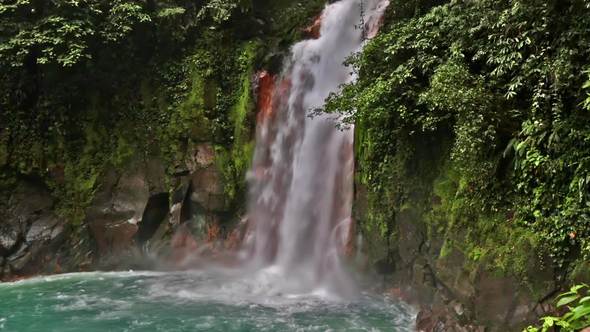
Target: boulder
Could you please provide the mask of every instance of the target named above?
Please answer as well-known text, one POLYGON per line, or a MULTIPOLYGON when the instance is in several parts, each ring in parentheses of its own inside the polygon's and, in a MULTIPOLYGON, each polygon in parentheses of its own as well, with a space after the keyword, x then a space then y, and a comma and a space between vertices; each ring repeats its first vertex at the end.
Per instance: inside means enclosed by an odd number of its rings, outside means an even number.
POLYGON ((100 190, 95 194, 94 198, 86 212, 86 221, 98 250, 98 255, 102 256, 122 250, 131 246, 133 237, 138 228, 137 223, 141 221, 144 208, 149 198, 149 188, 145 163, 137 163, 122 173, 110 169, 101 180, 100 190))
POLYGON ((168 214, 168 198, 165 169, 162 162, 156 159, 134 161, 122 172, 112 169, 106 172, 101 181, 100 188, 86 212, 86 221, 98 250, 98 254, 101 258, 124 251, 128 251, 135 247, 138 230, 144 229, 140 235, 140 242, 145 242, 153 235, 159 224, 168 214), (145 218, 147 225, 141 225, 145 218))
POLYGON ((213 211, 220 212, 226 210, 226 195, 224 194, 224 190, 221 173, 214 167, 208 167, 208 168, 195 171, 192 175, 191 182, 192 193, 190 197, 193 202, 197 203, 207 211, 213 211))
POLYGON ((48 214, 41 217, 37 220, 33 222, 27 233, 25 238, 27 243, 31 243, 37 241, 50 241, 54 239, 63 232, 63 226, 60 221, 56 216, 52 214, 48 214))
MULTIPOLYGON (((34 257, 31 251, 29 251, 29 247, 25 244, 23 244, 18 252, 8 258, 8 263, 10 267, 13 272, 20 272, 26 268, 27 268, 29 263, 31 263, 34 257)), ((36 271, 39 268, 35 268, 36 271)))
POLYGON ((3 278, 11 278, 23 274, 33 274, 44 270, 45 256, 51 256, 57 251, 63 242, 64 222, 54 213, 54 201, 48 188, 40 181, 33 179, 21 179, 17 183, 8 200, 8 204, 2 212, 4 219, 0 229, 0 254, 3 258, 3 265, 2 270, 3 278))

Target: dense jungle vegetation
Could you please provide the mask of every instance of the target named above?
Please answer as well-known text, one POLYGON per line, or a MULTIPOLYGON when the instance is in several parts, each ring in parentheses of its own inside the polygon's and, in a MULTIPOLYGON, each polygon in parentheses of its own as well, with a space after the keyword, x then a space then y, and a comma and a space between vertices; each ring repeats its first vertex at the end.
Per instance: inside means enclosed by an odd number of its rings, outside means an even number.
POLYGON ((561 281, 570 271, 573 277, 588 269, 586 263, 590 257, 590 13, 590 2, 582 0, 554 0, 402 1, 393 1, 382 33, 368 44, 364 52, 349 60, 361 76, 358 82, 344 87, 342 93, 330 98, 326 111, 345 113, 348 122, 357 123, 357 151, 361 169, 361 182, 367 184, 370 197, 370 222, 366 227, 376 229, 384 236, 395 236, 394 217, 396 212, 416 203, 416 197, 426 197, 432 201, 417 203, 435 207, 425 213, 431 231, 447 234, 441 257, 452 248, 460 250, 475 264, 482 263, 498 271, 517 275, 526 281, 525 271, 538 261, 555 269, 556 278, 561 281), (416 192, 429 190, 433 180, 434 186, 430 197, 416 192))
POLYGON ((248 133, 253 124, 252 82, 256 68, 277 66, 280 56, 294 40, 301 38, 301 27, 322 8, 324 1, 313 1, 305 6, 291 1, 209 0, 205 1, 59 0, 2 0, 0 5, 0 165, 2 169, 0 184, 9 189, 18 176, 39 177, 50 186, 59 200, 59 210, 75 224, 82 222, 85 208, 90 202, 97 187, 97 180, 107 167, 122 167, 129 159, 155 156, 165 159, 172 175, 192 142, 212 141, 223 164, 224 176, 228 177, 226 193, 236 199, 243 193, 245 171, 249 166, 252 144, 248 133))

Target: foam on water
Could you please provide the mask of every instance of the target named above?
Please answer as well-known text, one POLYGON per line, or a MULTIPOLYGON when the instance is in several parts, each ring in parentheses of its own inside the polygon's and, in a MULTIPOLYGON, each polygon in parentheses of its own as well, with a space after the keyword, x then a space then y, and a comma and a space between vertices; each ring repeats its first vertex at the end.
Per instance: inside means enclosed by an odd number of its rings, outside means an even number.
POLYGON ((111 273, 84 273, 41 278, 27 281, 2 284, 0 294, 0 331, 103 331, 107 330, 128 331, 327 331, 411 331, 414 312, 411 308, 399 302, 381 297, 364 294, 353 302, 334 301, 320 292, 305 294, 263 294, 261 288, 253 287, 253 283, 218 272, 186 271, 165 273, 137 272, 111 273))

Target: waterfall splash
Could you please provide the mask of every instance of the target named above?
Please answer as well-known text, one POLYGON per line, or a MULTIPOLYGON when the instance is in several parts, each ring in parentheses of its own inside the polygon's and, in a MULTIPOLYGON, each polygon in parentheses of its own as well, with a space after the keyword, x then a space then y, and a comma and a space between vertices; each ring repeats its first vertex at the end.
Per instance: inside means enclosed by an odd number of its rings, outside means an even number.
POLYGON ((316 39, 306 40, 295 44, 279 78, 263 73, 260 78, 259 112, 256 147, 252 169, 249 175, 250 189, 249 216, 251 231, 245 242, 244 258, 258 268, 266 267, 265 271, 280 279, 281 292, 296 293, 321 290, 332 294, 345 295, 354 290, 354 285, 340 260, 351 240, 354 160, 353 153, 353 130, 337 130, 336 123, 325 114, 310 118, 309 111, 323 106, 325 99, 343 84, 353 81, 356 77, 344 63, 349 56, 362 48, 364 37, 373 37, 377 30, 389 0, 343 0, 327 6, 316 24, 321 25, 316 39))

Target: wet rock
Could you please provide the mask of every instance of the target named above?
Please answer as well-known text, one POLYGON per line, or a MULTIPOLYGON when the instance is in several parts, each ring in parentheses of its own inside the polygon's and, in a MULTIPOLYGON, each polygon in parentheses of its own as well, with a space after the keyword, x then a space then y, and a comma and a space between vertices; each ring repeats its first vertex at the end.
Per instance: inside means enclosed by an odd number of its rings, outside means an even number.
POLYGON ((31 243, 37 241, 49 241, 55 239, 63 230, 63 226, 59 225, 60 221, 56 216, 52 215, 46 215, 37 220, 33 222, 26 235, 26 242, 31 243))
POLYGON ((209 168, 204 170, 200 170, 194 173, 192 177, 193 192, 201 192, 209 194, 223 194, 223 186, 221 181, 221 177, 218 171, 214 169, 209 168))
POLYGON ((305 34, 308 38, 311 38, 316 39, 320 37, 320 33, 322 22, 322 17, 323 16, 319 15, 314 18, 314 19, 313 23, 309 26, 307 27, 303 30, 305 34))
POLYGON ((0 229, 0 256, 4 256, 8 254, 13 248, 17 243, 18 239, 18 234, 12 229, 0 229))
POLYGON ((145 207, 149 197, 149 188, 147 178, 141 169, 137 172, 127 172, 122 175, 112 193, 112 198, 110 211, 117 212, 121 215, 128 214, 130 215, 128 222, 132 223, 136 223, 140 221, 145 207))
POLYGON ((464 307, 460 302, 455 301, 450 305, 454 312, 458 317, 459 317, 463 316, 465 312, 465 308, 464 307))
POLYGON ((40 181, 28 178, 19 180, 9 198, 3 214, 4 219, 0 229, 0 256, 5 257, 2 269, 3 278, 12 278, 22 273, 31 274, 44 270, 46 261, 43 256, 52 256, 64 241, 61 235, 64 231, 63 222, 53 213, 54 201, 47 187, 40 181))
POLYGON ((461 323, 457 318, 454 312, 450 312, 447 307, 438 307, 436 308, 423 308, 418 314, 416 320, 416 330, 420 332, 482 332, 486 331, 485 327, 481 326, 461 323))
POLYGON ((21 255, 14 257, 9 258, 9 264, 11 268, 11 270, 16 272, 24 270, 31 261, 32 260, 32 256, 31 252, 26 252, 21 255))
POLYGON ((224 194, 223 187, 222 178, 218 171, 212 167, 196 171, 192 176, 191 183, 192 192, 190 197, 192 201, 199 204, 207 211, 223 211, 226 207, 226 198, 224 194))
POLYGON ((175 226, 179 225, 182 221, 182 215, 183 205, 187 199, 187 194, 189 190, 191 182, 189 177, 185 176, 177 179, 177 184, 172 194, 170 205, 170 210, 169 223, 175 226))
POLYGON ((419 257, 420 251, 420 244, 424 242, 424 237, 425 231, 423 225, 419 221, 421 218, 417 211, 412 209, 407 209, 399 212, 396 217, 396 222, 397 224, 399 237, 398 242, 398 253, 402 261, 402 265, 411 266, 414 261, 419 257))
POLYGON ((178 227, 171 241, 172 254, 171 257, 172 263, 178 266, 181 266, 191 259, 191 258, 199 247, 197 242, 194 238, 190 229, 186 225, 182 225, 178 227))
POLYGON ((169 209, 169 197, 168 193, 160 193, 150 197, 144 210, 136 237, 138 244, 143 245, 152 238, 160 226, 164 221, 168 215, 169 209))
POLYGON ((439 323, 432 310, 424 309, 418 313, 416 319, 416 330, 419 332, 427 332, 436 331, 439 323))
POLYGON ((5 279, 7 280, 10 275, 10 269, 7 263, 7 259, 0 257, 0 281, 4 281, 5 279))
POLYGON ((194 172, 199 169, 209 168, 207 167, 213 166, 215 159, 215 151, 213 145, 206 143, 200 143, 202 144, 197 144, 191 147, 189 150, 188 156, 186 161, 187 167, 190 172, 194 172))
MULTIPOLYGON (((165 170, 160 160, 135 161, 127 169, 120 173, 115 170, 109 170, 101 180, 100 191, 96 193, 95 197, 86 212, 86 221, 98 249, 99 256, 103 258, 108 255, 132 249, 135 243, 134 239, 144 218, 146 207, 149 207, 150 197, 157 197, 163 192, 167 191, 165 170)), ((142 241, 153 235, 151 211, 146 216, 148 224, 141 236, 142 241)), ((165 198, 167 206, 167 192, 165 198)), ((161 216, 155 219, 164 219, 161 216)))
POLYGON ((249 228, 249 220, 246 216, 245 218, 241 218, 240 222, 235 226, 228 236, 225 242, 225 249, 230 250, 234 250, 235 251, 239 250, 245 238, 249 228))
POLYGON ((182 208, 182 203, 175 203, 170 209, 170 224, 175 225, 179 225, 180 223, 181 214, 182 208))
POLYGON ((509 278, 502 278, 490 275, 490 274, 484 271, 478 279, 478 284, 482 285, 478 290, 478 295, 475 299, 475 306, 477 311, 482 313, 480 314, 482 321, 497 322, 502 322, 507 315, 513 301, 514 294, 518 293, 518 284, 514 281, 509 280, 509 278))
POLYGON ((19 248, 15 248, 25 237, 31 224, 38 220, 46 217, 52 214, 53 200, 48 190, 43 184, 30 180, 24 180, 19 182, 10 196, 2 225, 0 225, 0 253, 7 255, 19 248))
POLYGON ((89 226, 92 233, 98 249, 98 254, 102 256, 119 252, 132 246, 134 237, 138 229, 137 223, 129 222, 133 220, 133 219, 131 214, 121 214, 117 215, 105 215, 99 219, 94 219, 89 226))
POLYGON ((31 261, 32 257, 29 247, 26 243, 22 243, 17 251, 11 255, 7 258, 7 262, 10 267, 12 272, 18 272, 24 269, 29 262, 31 261))
POLYGON ((215 164, 215 151, 213 146, 208 143, 195 144, 190 150, 186 163, 190 173, 190 194, 191 200, 199 205, 208 211, 223 211, 226 207, 226 198, 224 194, 224 189, 223 180, 221 175, 215 164))

